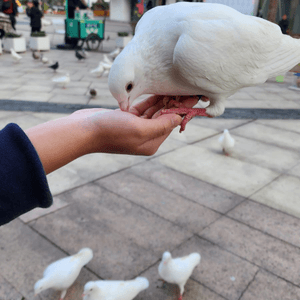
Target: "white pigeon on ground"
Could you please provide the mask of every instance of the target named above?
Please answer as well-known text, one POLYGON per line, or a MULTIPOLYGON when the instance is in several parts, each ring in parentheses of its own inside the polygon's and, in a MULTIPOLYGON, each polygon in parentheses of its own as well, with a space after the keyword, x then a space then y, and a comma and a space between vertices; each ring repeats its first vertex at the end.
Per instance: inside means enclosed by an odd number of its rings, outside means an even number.
POLYGON ((112 65, 113 63, 108 57, 106 54, 103 54, 103 62, 109 65, 112 65))
POLYGON ((89 248, 82 248, 77 254, 67 257, 61 259, 57 261, 50 264, 44 271, 43 278, 37 281, 34 286, 34 290, 35 294, 38 294, 46 289, 51 288, 61 291, 60 300, 62 300, 65 296, 68 288, 74 283, 80 272, 83 266, 87 264, 93 257, 93 251, 89 248))
POLYGON ((193 253, 187 256, 183 257, 175 258, 173 259, 170 252, 164 252, 163 257, 162 255, 162 260, 159 265, 158 270, 159 274, 163 280, 169 283, 176 284, 180 287, 180 295, 179 300, 182 300, 182 296, 184 292, 184 287, 187 281, 191 275, 195 267, 200 263, 201 257, 199 253, 193 253))
POLYGON ((105 280, 95 281, 91 281, 85 284, 84 289, 83 296, 83 300, 131 300, 137 296, 141 291, 149 287, 149 282, 146 278, 142 277, 138 277, 133 280, 121 281, 105 280))
POLYGON ((108 56, 109 57, 114 60, 119 54, 121 52, 121 48, 117 47, 119 48, 117 48, 109 53, 108 56))
POLYGON ((18 53, 15 52, 13 48, 10 49, 11 53, 11 54, 13 58, 16 62, 18 62, 22 59, 22 55, 21 57, 18 53))
POLYGON ((103 76, 107 76, 108 75, 112 65, 112 61, 110 64, 103 61, 101 61, 98 66, 98 67, 90 71, 90 73, 96 74, 99 77, 103 76))
POLYGON ((146 94, 177 96, 204 96, 209 99, 210 103, 208 107, 195 109, 181 107, 162 110, 162 113, 175 113, 186 116, 187 120, 183 120, 182 127, 195 115, 210 116, 214 117, 223 114, 225 107, 225 100, 243 87, 252 86, 264 83, 267 79, 283 74, 300 62, 300 41, 282 33, 279 26, 261 18, 243 14, 230 7, 221 4, 211 3, 179 2, 174 4, 158 6, 146 12, 138 22, 133 38, 116 58, 109 74, 109 88, 112 94, 117 100, 121 109, 127 111, 134 100, 141 95, 146 94))
POLYGON ((41 60, 43 64, 45 64, 49 63, 49 59, 47 57, 46 58, 42 52, 41 56, 41 60))
POLYGON ((229 156, 231 154, 234 147, 235 141, 232 137, 227 129, 226 128, 221 136, 220 135, 219 142, 225 155, 229 156))
POLYGON ((56 77, 51 80, 56 83, 57 83, 64 88, 66 88, 66 86, 70 81, 70 77, 68 73, 66 74, 65 75, 60 77, 56 77))

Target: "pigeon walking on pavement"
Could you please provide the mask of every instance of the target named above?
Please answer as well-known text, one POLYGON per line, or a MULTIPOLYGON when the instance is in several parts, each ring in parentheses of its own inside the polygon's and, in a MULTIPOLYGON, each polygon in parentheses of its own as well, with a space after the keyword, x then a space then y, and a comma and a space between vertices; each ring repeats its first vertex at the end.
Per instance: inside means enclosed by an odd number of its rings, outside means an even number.
POLYGON ((21 57, 18 53, 15 52, 13 48, 11 48, 10 51, 11 51, 11 55, 16 62, 18 62, 22 59, 22 55, 21 57))
POLYGON ((225 155, 228 156, 230 155, 234 147, 235 141, 231 136, 228 130, 226 128, 221 136, 220 135, 219 142, 225 155))
POLYGON ((75 55, 78 59, 80 61, 86 58, 86 56, 85 56, 77 50, 75 51, 75 55))
POLYGON ((187 116, 182 123, 182 127, 195 115, 215 117, 224 113, 226 99, 243 87, 252 86, 264 83, 267 79, 283 74, 300 62, 300 40, 281 33, 280 26, 263 19, 243 14, 225 5, 213 3, 179 2, 174 4, 158 6, 146 12, 137 24, 134 37, 116 58, 109 74, 109 89, 123 111, 128 111, 133 101, 141 95, 146 94, 173 96, 191 96, 202 95, 208 98, 210 102, 206 108, 190 108, 180 107, 161 110, 163 114, 174 113, 187 116))
POLYGON ((83 300, 131 300, 135 298, 141 291, 149 287, 149 282, 146 278, 142 277, 138 277, 133 280, 122 281, 106 280, 92 281, 85 284, 84 289, 83 296, 83 300))
POLYGON ((170 252, 164 252, 161 263, 159 265, 158 270, 159 274, 163 280, 169 283, 178 285, 180 289, 180 295, 179 300, 182 300, 182 296, 184 292, 184 287, 187 281, 191 275, 195 267, 200 263, 201 257, 199 253, 193 253, 187 256, 173 259, 170 252))
POLYGON ((67 257, 61 259, 50 264, 44 271, 43 278, 37 281, 34 286, 34 290, 35 294, 38 294, 46 289, 51 288, 62 291, 61 292, 60 300, 62 300, 65 296, 68 288, 74 283, 80 272, 83 266, 87 264, 93 257, 93 251, 89 248, 82 248, 77 254, 67 257))
POLYGON ((57 60, 57 62, 49 66, 49 68, 53 69, 56 73, 56 71, 59 67, 59 63, 57 60))
POLYGON ((121 48, 117 47, 117 48, 109 53, 108 56, 109 57, 114 60, 119 54, 121 52, 121 48))
POLYGON ((40 59, 40 55, 35 51, 33 51, 32 54, 33 59, 35 60, 39 60, 40 59))
POLYGON ((68 73, 65 74, 65 75, 58 77, 53 78, 52 81, 58 84, 64 88, 65 89, 67 84, 70 82, 70 77, 68 73))

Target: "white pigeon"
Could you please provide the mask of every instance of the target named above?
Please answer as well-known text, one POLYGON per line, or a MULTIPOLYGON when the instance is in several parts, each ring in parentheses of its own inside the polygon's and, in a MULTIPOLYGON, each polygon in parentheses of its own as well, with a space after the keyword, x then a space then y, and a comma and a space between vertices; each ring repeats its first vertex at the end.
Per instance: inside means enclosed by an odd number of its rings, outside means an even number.
POLYGON ((200 263, 201 257, 199 253, 193 253, 187 256, 173 259, 170 252, 164 252, 163 256, 158 268, 158 272, 162 279, 169 283, 176 284, 180 287, 180 295, 179 300, 182 300, 182 296, 184 292, 184 287, 187 281, 191 275, 195 267, 200 263))
POLYGON ((103 54, 103 62, 109 65, 112 65, 113 63, 108 57, 106 54, 103 54))
POLYGON ((117 47, 117 48, 109 53, 108 56, 109 57, 114 60, 119 54, 121 52, 121 48, 117 47))
POLYGON ((94 73, 95 74, 99 77, 103 76, 107 76, 108 75, 112 65, 112 63, 109 64, 103 61, 101 61, 98 66, 98 67, 90 71, 90 73, 94 73))
POLYGON ((43 64, 45 64, 49 63, 49 59, 43 55, 43 52, 41 55, 41 60, 43 64))
POLYGON ((13 58, 16 62, 18 62, 22 59, 22 55, 21 57, 18 53, 15 52, 13 48, 10 49, 11 53, 11 54, 13 58))
POLYGON ((116 58, 109 74, 109 88, 112 94, 117 100, 121 109, 127 111, 134 100, 141 95, 150 94, 176 96, 185 95, 191 96, 202 95, 208 98, 210 102, 208 108, 188 109, 183 107, 167 109, 161 113, 170 113, 187 114, 190 118, 196 115, 211 116, 219 116, 224 112, 226 99, 243 87, 252 86, 264 83, 269 78, 285 73, 300 62, 300 41, 282 33, 279 26, 264 19, 243 14, 230 7, 221 4, 211 3, 179 2, 174 4, 158 6, 146 12, 138 22, 133 38, 116 58))
POLYGON ((62 300, 65 296, 68 288, 74 283, 80 272, 83 266, 87 264, 93 257, 93 251, 89 248, 83 248, 76 254, 72 256, 66 257, 59 260, 50 264, 44 271, 43 278, 37 281, 34 286, 35 295, 49 288, 52 288, 61 291, 60 300, 62 300))
POLYGON ((228 130, 226 129, 225 129, 223 134, 221 135, 219 139, 219 144, 220 142, 223 151, 226 156, 230 155, 234 146, 235 142, 235 141, 231 136, 228 130))
POLYGON ((137 296, 141 291, 149 287, 149 282, 146 278, 142 277, 138 277, 133 280, 121 281, 106 280, 92 281, 85 284, 84 289, 83 296, 83 300, 131 300, 137 296))
POLYGON ((59 84, 60 85, 64 88, 66 88, 66 86, 70 81, 70 77, 68 73, 63 76, 59 77, 57 77, 53 78, 52 81, 59 84))

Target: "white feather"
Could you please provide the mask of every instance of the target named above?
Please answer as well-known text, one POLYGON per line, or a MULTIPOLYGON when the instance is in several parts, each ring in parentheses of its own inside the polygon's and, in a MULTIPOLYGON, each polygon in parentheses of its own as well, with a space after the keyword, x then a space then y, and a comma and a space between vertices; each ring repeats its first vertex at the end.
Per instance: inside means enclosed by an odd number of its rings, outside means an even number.
POLYGON ((53 78, 52 81, 59 84, 60 85, 64 87, 70 82, 70 77, 68 73, 64 75, 65 76, 57 77, 53 78))
POLYGON ((120 281, 106 280, 92 281, 85 284, 84 291, 84 296, 83 300, 132 300, 139 293, 143 290, 149 288, 149 283, 147 279, 143 277, 138 277, 134 280, 120 281))

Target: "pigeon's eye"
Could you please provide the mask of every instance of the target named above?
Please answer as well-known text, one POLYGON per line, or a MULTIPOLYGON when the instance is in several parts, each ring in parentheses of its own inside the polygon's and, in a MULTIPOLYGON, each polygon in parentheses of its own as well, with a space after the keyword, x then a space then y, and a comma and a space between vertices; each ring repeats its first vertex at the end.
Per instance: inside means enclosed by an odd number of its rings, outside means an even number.
POLYGON ((131 83, 129 83, 126 88, 126 90, 128 93, 132 90, 133 86, 133 84, 131 83))

